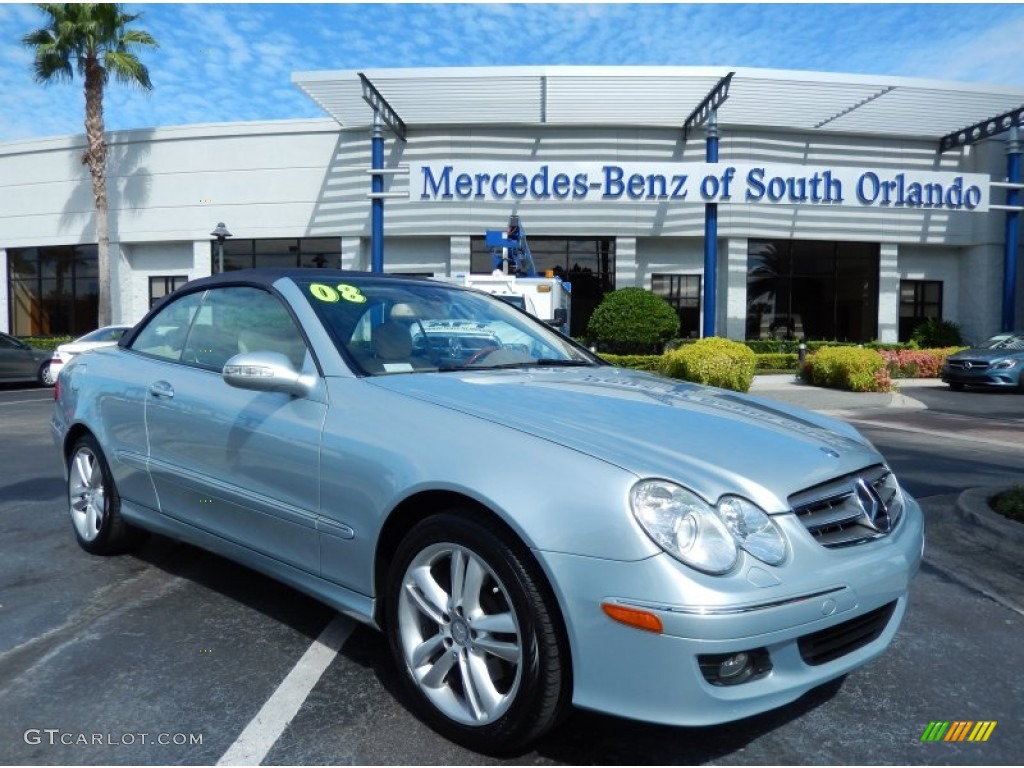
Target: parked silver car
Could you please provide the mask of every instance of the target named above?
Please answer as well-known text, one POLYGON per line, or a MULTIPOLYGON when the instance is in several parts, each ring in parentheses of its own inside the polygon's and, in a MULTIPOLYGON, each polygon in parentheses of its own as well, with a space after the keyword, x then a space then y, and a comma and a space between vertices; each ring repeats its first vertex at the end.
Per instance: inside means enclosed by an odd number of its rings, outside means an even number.
POLYGON ((609 366, 575 343, 501 300, 447 283, 322 270, 253 270, 193 281, 148 315, 115 346, 75 358, 61 373, 51 428, 66 471, 70 517, 77 540, 89 553, 106 554, 130 548, 144 529, 183 539, 265 572, 386 633, 392 654, 420 716, 444 735, 485 753, 521 749, 554 725, 569 705, 665 724, 702 725, 734 720, 782 705, 882 654, 897 632, 923 549, 923 515, 869 442, 844 423, 788 406, 609 366))
POLYGON ((54 380, 50 370, 51 351, 33 347, 13 336, 0 332, 0 383, 23 382, 35 382, 44 386, 51 386, 54 380))

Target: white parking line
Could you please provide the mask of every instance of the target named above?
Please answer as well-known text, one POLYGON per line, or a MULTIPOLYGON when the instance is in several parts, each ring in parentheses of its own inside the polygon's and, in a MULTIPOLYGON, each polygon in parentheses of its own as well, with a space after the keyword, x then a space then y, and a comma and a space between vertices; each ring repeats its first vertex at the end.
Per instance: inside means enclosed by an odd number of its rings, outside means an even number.
POLYGON ((28 403, 42 402, 53 401, 52 393, 50 396, 35 399, 27 400, 18 400, 14 401, 0 402, 0 406, 28 403))
POLYGON ((325 628, 253 719, 219 760, 216 765, 259 765, 269 752, 295 715, 355 627, 355 621, 338 614, 325 628))

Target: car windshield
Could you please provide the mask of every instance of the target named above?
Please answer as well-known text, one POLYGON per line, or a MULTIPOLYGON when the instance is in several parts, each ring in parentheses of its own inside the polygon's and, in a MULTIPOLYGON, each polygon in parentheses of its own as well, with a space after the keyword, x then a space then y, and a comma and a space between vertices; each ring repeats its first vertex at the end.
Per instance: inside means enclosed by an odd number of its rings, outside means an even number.
POLYGON ((981 345, 981 348, 990 349, 1024 350, 1024 334, 999 334, 989 339, 981 345))
POLYGON ((575 343, 502 300, 483 293, 428 280, 409 280, 351 276, 341 283, 313 278, 295 280, 331 335, 337 347, 367 375, 548 366, 578 366, 601 365, 600 360, 575 343))

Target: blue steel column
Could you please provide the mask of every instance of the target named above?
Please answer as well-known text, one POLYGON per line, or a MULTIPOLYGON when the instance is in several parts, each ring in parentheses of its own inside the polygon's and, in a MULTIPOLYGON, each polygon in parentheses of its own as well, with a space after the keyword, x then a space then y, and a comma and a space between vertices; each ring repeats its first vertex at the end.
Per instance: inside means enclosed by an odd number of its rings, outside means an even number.
MULTIPOLYGON (((710 337, 715 335, 717 283, 717 218, 718 208, 717 203, 706 203, 705 208, 704 256, 704 300, 703 337, 710 337)), ((708 117, 706 137, 706 163, 718 163, 718 135, 716 110, 711 110, 708 117)))
MULTIPOLYGON (((383 273, 384 269, 383 258, 383 223, 384 201, 381 197, 374 197, 371 202, 371 271, 375 273, 383 273)), ((380 172, 384 167, 384 141, 379 111, 374 109, 374 114, 371 143, 371 170, 380 172)), ((383 173, 374 172, 372 176, 371 192, 381 194, 384 190, 383 173)))
MULTIPOLYGON (((1002 314, 1001 331, 1010 332, 1014 330, 1016 311, 1015 298, 1017 282, 1018 245, 1019 235, 1019 220, 1020 212, 1016 210, 1008 210, 1006 214, 1002 314)), ((1018 126, 1014 124, 1010 129, 1007 150, 1008 165, 1007 180, 1010 184, 1021 184, 1021 145, 1018 126)), ((1021 205, 1021 192, 1019 188, 1009 187, 1006 196, 1006 205, 1014 207, 1021 205)))

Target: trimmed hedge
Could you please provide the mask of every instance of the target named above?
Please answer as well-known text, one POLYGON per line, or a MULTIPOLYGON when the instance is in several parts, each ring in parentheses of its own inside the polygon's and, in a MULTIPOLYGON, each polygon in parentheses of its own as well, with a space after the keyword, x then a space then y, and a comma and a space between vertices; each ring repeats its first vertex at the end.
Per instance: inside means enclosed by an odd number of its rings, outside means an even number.
POLYGON ((832 347, 819 350, 807 358, 802 371, 804 379, 813 385, 841 389, 858 392, 891 392, 892 385, 885 359, 880 351, 865 348, 851 347, 832 347))
POLYGON ((661 373, 663 368, 663 355, 626 355, 602 354, 600 357, 615 366, 656 373, 661 373))
POLYGON ((747 393, 753 380, 756 358, 752 350, 742 343, 716 337, 709 337, 664 354, 664 373, 671 377, 747 393))
POLYGON ((756 354, 756 370, 760 371, 769 370, 797 370, 799 362, 799 355, 795 353, 766 353, 764 354, 756 354))
POLYGON ((63 336, 39 337, 21 337, 20 340, 35 348, 47 350, 55 350, 57 346, 67 343, 73 340, 72 336, 63 336))

